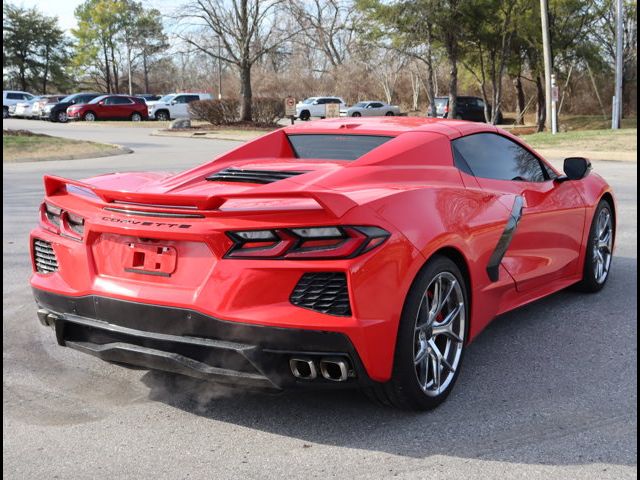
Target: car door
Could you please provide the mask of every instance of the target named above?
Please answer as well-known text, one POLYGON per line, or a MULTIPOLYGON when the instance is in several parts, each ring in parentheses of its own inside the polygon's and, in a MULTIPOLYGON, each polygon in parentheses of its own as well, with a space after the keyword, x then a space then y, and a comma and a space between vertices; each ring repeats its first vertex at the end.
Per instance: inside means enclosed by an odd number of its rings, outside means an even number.
POLYGON ((187 115, 187 110, 186 95, 177 95, 171 102, 171 118, 184 118, 189 115, 187 115))
POLYGON ((481 122, 485 122, 484 107, 484 101, 478 98, 470 99, 469 104, 470 115, 472 116, 473 121, 481 122))
POLYGON ((101 119, 112 119, 116 118, 116 112, 117 108, 116 101, 117 97, 108 97, 101 101, 103 102, 98 102, 95 107, 96 115, 101 119))
POLYGON ((499 194, 515 194, 517 199, 513 205, 506 205, 517 217, 520 212, 517 202, 522 201, 522 209, 516 227, 508 236, 509 243, 501 263, 514 279, 518 290, 523 291, 543 288, 553 281, 578 276, 580 272, 579 257, 585 225, 586 209, 578 190, 569 182, 555 182, 556 174, 548 165, 523 146, 510 139, 495 133, 479 133, 453 140, 454 158, 459 168, 474 176, 482 189, 499 194))
POLYGON ((312 104, 311 111, 311 116, 320 117, 324 117, 326 113, 325 109, 325 105, 328 103, 328 99, 324 98, 319 98, 312 104))
POLYGON ((368 115, 371 116, 378 116, 382 114, 381 111, 383 104, 378 102, 373 102, 369 104, 368 115))
POLYGON ((190 117, 189 104, 195 101, 201 100, 199 95, 187 95, 185 99, 185 111, 186 111, 185 115, 186 117, 190 117))

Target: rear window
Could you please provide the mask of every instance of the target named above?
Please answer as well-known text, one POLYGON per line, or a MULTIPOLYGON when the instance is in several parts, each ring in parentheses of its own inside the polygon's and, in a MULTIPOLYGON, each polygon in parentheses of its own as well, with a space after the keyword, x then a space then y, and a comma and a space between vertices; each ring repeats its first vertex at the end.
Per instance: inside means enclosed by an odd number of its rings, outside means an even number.
POLYGON ((288 137, 297 158, 308 159, 345 160, 351 161, 357 159, 393 138, 388 136, 357 135, 310 134, 302 134, 300 135, 289 135, 288 137))

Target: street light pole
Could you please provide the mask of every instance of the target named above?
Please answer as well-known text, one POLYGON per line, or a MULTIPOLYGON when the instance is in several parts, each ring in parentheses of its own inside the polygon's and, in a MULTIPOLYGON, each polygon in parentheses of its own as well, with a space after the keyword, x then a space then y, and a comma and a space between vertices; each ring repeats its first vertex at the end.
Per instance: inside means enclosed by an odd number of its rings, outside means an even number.
POLYGON ((548 4, 547 0, 540 0, 543 47, 543 51, 545 74, 545 101, 546 120, 545 122, 547 129, 551 129, 552 123, 552 79, 551 75, 552 71, 552 64, 551 47, 548 20, 548 4))
POLYGON ((612 110, 612 129, 617 129, 621 128, 622 108, 623 108, 622 99, 623 64, 623 0, 617 0, 616 13, 616 68, 615 87, 614 106, 612 110))

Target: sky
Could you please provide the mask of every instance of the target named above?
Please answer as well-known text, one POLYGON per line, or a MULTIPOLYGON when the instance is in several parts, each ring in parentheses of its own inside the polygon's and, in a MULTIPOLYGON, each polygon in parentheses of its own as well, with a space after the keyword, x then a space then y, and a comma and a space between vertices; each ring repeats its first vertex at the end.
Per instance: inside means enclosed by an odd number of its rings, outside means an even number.
MULTIPOLYGON (((23 6, 28 8, 35 7, 48 16, 57 16, 61 27, 66 30, 77 27, 77 23, 74 16, 74 11, 77 6, 83 2, 83 0, 50 0, 46 1, 30 0, 11 0, 12 3, 23 6)), ((157 8, 164 14, 170 12, 177 2, 169 0, 154 0, 143 2, 145 6, 157 8)))

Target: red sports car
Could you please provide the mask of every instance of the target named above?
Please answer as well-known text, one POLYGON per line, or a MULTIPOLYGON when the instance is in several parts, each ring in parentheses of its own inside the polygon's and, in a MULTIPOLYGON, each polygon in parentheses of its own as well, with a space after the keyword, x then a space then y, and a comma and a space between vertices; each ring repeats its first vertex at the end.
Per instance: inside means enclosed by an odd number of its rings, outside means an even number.
POLYGON ((76 104, 67 108, 67 118, 70 120, 83 120, 87 121, 106 120, 123 120, 140 121, 148 119, 148 108, 143 98, 121 95, 104 95, 95 98, 86 104, 76 104))
POLYGON ((376 117, 325 120, 279 129, 194 169, 178 174, 156 173, 109 174, 82 181, 46 176, 39 226, 30 233, 34 275, 31 280, 41 323, 54 327, 58 343, 109 361, 184 374, 214 381, 277 390, 293 387, 360 386, 381 403, 414 409, 434 408, 448 396, 460 371, 465 347, 498 315, 572 285, 590 293, 600 290, 608 279, 615 237, 615 202, 610 188, 584 158, 566 158, 562 175, 519 139, 493 126, 461 121, 418 118, 376 117))

